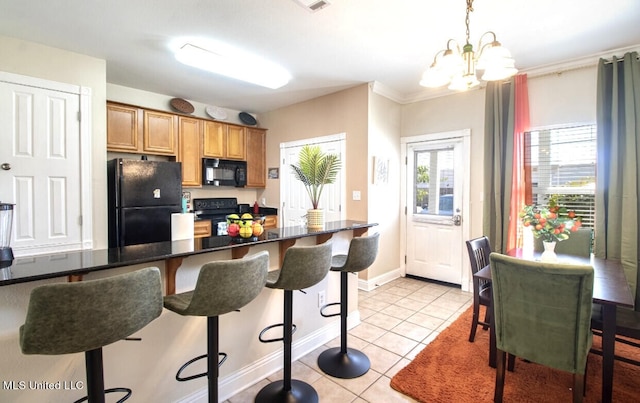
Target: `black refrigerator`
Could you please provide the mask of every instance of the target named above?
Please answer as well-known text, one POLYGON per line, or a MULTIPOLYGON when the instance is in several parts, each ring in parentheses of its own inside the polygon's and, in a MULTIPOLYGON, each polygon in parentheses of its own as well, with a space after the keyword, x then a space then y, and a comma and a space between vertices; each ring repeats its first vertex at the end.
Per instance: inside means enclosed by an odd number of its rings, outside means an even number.
POLYGON ((108 230, 109 248, 171 240, 171 214, 182 212, 182 183, 181 164, 177 162, 151 161, 145 160, 131 160, 119 158, 107 161, 108 201, 108 230))

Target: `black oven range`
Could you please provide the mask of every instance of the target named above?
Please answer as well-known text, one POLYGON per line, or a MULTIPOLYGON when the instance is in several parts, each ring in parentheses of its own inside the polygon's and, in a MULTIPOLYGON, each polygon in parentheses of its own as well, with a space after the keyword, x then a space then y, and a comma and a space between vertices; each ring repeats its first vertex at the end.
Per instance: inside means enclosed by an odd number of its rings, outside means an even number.
POLYGON ((230 214, 239 214, 239 206, 237 202, 237 198, 202 198, 202 199, 193 199, 193 209, 196 219, 202 219, 211 220, 212 226, 212 235, 227 235, 226 226, 226 216, 230 214))

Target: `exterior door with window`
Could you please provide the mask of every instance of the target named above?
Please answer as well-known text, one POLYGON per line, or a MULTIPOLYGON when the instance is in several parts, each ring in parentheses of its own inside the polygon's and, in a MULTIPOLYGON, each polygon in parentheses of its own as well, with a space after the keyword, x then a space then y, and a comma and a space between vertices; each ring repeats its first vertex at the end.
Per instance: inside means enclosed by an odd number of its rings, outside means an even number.
MULTIPOLYGON (((467 210, 468 198, 468 137, 447 137, 426 141, 407 142, 405 149, 406 171, 405 186, 406 214, 404 223, 406 244, 405 268, 406 274, 454 284, 462 284, 468 277, 464 241, 468 235, 468 226, 464 220, 464 214, 467 210)), ((459 135, 459 131, 452 134, 459 135)))

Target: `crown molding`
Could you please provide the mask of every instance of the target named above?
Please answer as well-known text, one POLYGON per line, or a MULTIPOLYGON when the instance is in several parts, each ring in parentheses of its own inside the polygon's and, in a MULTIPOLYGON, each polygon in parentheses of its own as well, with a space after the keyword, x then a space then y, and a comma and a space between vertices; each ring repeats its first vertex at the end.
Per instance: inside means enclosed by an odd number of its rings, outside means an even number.
MULTIPOLYGON (((532 78, 544 76, 552 74, 558 74, 563 72, 596 66, 600 58, 609 59, 615 56, 620 56, 628 52, 636 51, 640 52, 640 44, 636 44, 628 47, 615 49, 558 63, 550 64, 520 71, 519 74, 527 74, 528 78, 532 78)), ((444 87, 433 89, 425 89, 420 91, 408 94, 402 94, 381 83, 375 81, 369 84, 373 92, 400 104, 408 104, 433 99, 459 93, 444 87)), ((481 85, 470 91, 482 89, 486 87, 486 83, 481 83, 481 85)))

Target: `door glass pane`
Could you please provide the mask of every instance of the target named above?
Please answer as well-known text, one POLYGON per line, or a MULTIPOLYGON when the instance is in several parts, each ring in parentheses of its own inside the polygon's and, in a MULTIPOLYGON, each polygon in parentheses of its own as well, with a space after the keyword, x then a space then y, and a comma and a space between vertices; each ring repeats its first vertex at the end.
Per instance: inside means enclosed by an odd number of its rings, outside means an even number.
POLYGON ((441 149, 425 150, 415 151, 414 158, 415 163, 414 180, 414 197, 415 213, 445 216, 453 216, 454 188, 455 179, 454 176, 454 152, 453 148, 443 148, 441 149))

